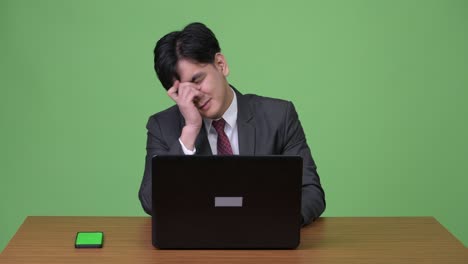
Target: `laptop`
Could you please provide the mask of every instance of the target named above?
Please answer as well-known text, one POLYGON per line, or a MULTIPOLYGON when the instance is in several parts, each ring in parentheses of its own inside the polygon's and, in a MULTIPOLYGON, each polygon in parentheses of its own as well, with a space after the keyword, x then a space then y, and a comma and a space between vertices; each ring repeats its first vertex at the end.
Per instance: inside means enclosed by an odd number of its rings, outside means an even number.
POLYGON ((302 222, 301 212, 302 158, 298 156, 281 156, 155 156, 152 160, 152 198, 153 206, 152 227, 152 241, 154 246, 161 249, 292 249, 300 244, 300 230, 302 222))

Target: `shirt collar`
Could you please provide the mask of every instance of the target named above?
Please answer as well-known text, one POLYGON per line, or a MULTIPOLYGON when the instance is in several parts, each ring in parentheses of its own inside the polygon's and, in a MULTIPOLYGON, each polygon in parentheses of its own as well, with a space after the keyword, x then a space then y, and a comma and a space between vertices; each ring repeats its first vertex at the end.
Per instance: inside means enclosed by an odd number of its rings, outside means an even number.
MULTIPOLYGON (((238 108, 237 101, 237 97, 235 92, 231 87, 231 91, 233 92, 233 99, 230 105, 223 115, 222 117, 231 128, 233 128, 236 123, 237 119, 238 108)), ((207 131, 208 132, 210 131, 213 119, 203 118, 204 123, 207 131)))

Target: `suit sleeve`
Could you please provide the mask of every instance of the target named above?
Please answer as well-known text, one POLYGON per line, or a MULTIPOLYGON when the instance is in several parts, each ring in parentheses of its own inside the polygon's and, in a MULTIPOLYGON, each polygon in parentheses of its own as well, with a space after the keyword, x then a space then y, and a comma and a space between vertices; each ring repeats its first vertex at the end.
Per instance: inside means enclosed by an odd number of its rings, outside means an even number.
POLYGON ((303 220, 303 225, 306 225, 318 218, 323 212, 326 206, 324 190, 322 189, 319 176, 317 172, 317 167, 312 157, 311 152, 307 144, 304 132, 293 104, 289 102, 288 105, 285 118, 285 133, 283 155, 300 155, 303 159, 303 168, 302 191, 302 205, 301 212, 303 220))
POLYGON ((161 124, 157 117, 158 116, 151 116, 146 126, 147 130, 147 137, 145 166, 144 173, 142 181, 139 192, 139 198, 142 206, 144 210, 147 214, 152 215, 152 158, 157 155, 183 155, 184 153, 180 144, 178 140, 174 140, 173 142, 167 142, 165 139, 164 134, 161 128, 161 124))

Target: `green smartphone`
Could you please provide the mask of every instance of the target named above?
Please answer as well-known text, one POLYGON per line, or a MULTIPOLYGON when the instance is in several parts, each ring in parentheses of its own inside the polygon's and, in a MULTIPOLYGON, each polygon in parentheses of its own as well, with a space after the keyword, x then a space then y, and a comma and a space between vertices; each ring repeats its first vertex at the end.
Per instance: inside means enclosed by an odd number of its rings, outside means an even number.
POLYGON ((94 231, 92 232, 77 232, 76 238, 75 241, 75 248, 102 248, 103 246, 103 242, 104 236, 103 232, 98 231, 94 231))

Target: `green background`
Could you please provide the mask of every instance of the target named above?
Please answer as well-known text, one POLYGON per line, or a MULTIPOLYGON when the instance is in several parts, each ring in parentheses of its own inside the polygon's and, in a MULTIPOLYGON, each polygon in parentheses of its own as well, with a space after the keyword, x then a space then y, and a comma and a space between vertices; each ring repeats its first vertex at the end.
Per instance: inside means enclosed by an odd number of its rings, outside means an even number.
POLYGON ((1 57, 0 62, 0 121, 0 250, 2 250, 28 215, 144 216, 137 194, 143 173, 146 138, 146 124, 148 116, 173 105, 154 74, 152 51, 158 38, 193 21, 203 21, 215 32, 230 65, 229 81, 243 93, 253 93, 294 101, 300 116, 326 192, 327 206, 324 216, 432 216, 468 246, 468 194, 467 190, 468 122, 468 2, 463 0, 339 1, 101 1, 38 1, 0 0, 1 57))

